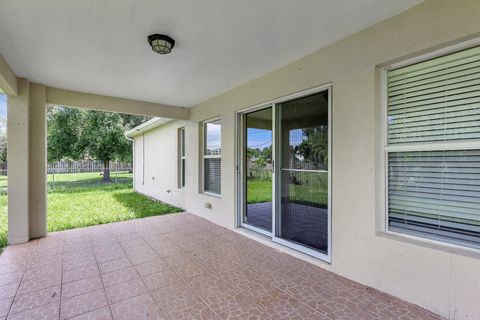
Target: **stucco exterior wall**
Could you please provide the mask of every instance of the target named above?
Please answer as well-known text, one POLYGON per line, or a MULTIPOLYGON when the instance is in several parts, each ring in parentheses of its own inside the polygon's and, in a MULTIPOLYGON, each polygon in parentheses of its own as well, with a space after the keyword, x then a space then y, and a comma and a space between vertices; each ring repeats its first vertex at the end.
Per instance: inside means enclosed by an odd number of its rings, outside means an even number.
POLYGON ((437 247, 425 243, 379 235, 378 215, 384 214, 378 199, 378 183, 383 171, 378 160, 381 155, 379 115, 381 106, 378 65, 403 60, 439 48, 479 36, 480 1, 445 0, 432 0, 423 3, 399 15, 367 29, 284 67, 211 99, 193 108, 186 126, 186 186, 184 190, 177 190, 176 128, 184 124, 173 122, 145 134, 146 158, 145 185, 139 186, 137 176, 134 183, 137 190, 167 202, 181 206, 191 212, 228 228, 235 228, 235 140, 235 111, 327 83, 332 83, 333 109, 332 263, 328 264, 308 257, 303 257, 325 268, 359 282, 376 288, 427 308, 451 319, 480 319, 480 253, 437 247), (220 115, 222 123, 222 197, 213 197, 199 192, 200 177, 199 122, 220 115), (211 210, 204 207, 207 202, 212 204, 211 210))
POLYGON ((134 190, 138 192, 142 192, 144 171, 143 168, 144 162, 144 158, 143 154, 144 152, 143 137, 143 133, 134 138, 133 147, 133 186, 134 190))
POLYGON ((178 174, 177 170, 178 156, 178 129, 186 124, 182 121, 176 121, 164 125, 154 130, 141 134, 135 138, 134 159, 134 187, 136 191, 146 195, 181 208, 185 208, 185 188, 178 188, 178 174))

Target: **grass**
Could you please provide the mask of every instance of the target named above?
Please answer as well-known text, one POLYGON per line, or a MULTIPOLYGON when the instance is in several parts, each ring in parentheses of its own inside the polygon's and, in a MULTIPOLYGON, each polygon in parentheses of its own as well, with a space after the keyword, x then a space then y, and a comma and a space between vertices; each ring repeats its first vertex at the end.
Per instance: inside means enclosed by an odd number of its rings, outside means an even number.
POLYGON ((3 175, 0 175, 0 194, 6 194, 7 190, 7 183, 8 181, 7 176, 3 175))
POLYGON ((3 246, 4 248, 7 244, 7 229, 8 225, 7 206, 7 198, 6 194, 1 194, 0 197, 0 253, 1 253, 3 246))
POLYGON ((49 174, 47 177, 49 192, 59 193, 60 192, 76 192, 80 190, 90 191, 98 189, 113 188, 117 185, 115 182, 129 184, 131 186, 133 175, 125 172, 115 173, 111 173, 111 177, 112 183, 104 183, 101 178, 102 178, 99 172, 89 172, 85 173, 59 174, 49 174))
MULTIPOLYGON (((48 175, 48 231, 57 231, 127 220, 171 213, 180 212, 181 209, 156 201, 137 193, 132 190, 132 174, 123 173, 112 175, 112 182, 116 179, 118 183, 102 183, 100 173, 80 173, 78 174, 55 174, 55 180, 52 175, 48 175)), ((7 243, 7 194, 0 194, 0 248, 4 247, 7 243)))
MULTIPOLYGON (((326 175, 319 175, 315 174, 307 177, 298 177, 298 184, 289 183, 289 198, 291 202, 301 203, 319 207, 327 207, 328 203, 328 180, 326 175)), ((261 180, 253 179, 247 181, 247 203, 251 204, 253 203, 272 202, 272 182, 267 180, 261 180)))
POLYGON ((247 203, 251 204, 252 203, 272 202, 272 182, 265 180, 257 180, 253 179, 247 181, 247 203))

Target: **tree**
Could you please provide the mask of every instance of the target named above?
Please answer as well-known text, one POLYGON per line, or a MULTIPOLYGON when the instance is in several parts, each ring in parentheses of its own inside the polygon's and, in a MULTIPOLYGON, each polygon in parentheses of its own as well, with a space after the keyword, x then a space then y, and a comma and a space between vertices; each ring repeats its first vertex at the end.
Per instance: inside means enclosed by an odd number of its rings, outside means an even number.
POLYGON ((137 115, 125 114, 119 114, 123 121, 123 126, 125 130, 129 130, 140 125, 141 124, 151 119, 153 117, 137 115))
POLYGON ((307 128, 303 130, 304 137, 303 141, 299 145, 294 147, 292 151, 296 154, 303 156, 304 162, 319 168, 326 168, 328 165, 328 126, 320 126, 313 128, 307 128))
POLYGON ((253 159, 258 159, 261 155, 261 150, 258 148, 247 148, 246 155, 247 158, 252 160, 253 159))
POLYGON ((60 107, 49 107, 47 114, 48 128, 48 135, 47 156, 49 162, 58 161, 67 158, 77 160, 82 159, 84 155, 84 151, 79 144, 85 121, 85 117, 86 111, 80 110, 80 109, 60 107))
POLYGON ((272 161, 272 145, 269 146, 264 148, 263 148, 262 152, 262 156, 265 160, 266 162, 271 163, 272 161))
POLYGON ((5 164, 7 161, 7 136, 3 134, 0 134, 0 164, 5 164))
POLYGON ((123 160, 131 156, 131 142, 125 138, 124 133, 125 129, 123 125, 123 120, 120 114, 96 111, 90 111, 86 113, 85 121, 85 125, 83 129, 79 143, 82 149, 92 158, 102 161, 104 169, 103 178, 105 182, 110 181, 110 169, 109 164, 111 160, 123 160))
POLYGON ((150 119, 150 117, 130 115, 62 107, 49 107, 47 114, 48 128, 48 162, 55 161, 64 159, 81 160, 88 158, 102 161, 104 166, 103 181, 110 181, 110 169, 109 164, 111 160, 132 161, 132 155, 131 142, 124 136, 124 132, 150 119))

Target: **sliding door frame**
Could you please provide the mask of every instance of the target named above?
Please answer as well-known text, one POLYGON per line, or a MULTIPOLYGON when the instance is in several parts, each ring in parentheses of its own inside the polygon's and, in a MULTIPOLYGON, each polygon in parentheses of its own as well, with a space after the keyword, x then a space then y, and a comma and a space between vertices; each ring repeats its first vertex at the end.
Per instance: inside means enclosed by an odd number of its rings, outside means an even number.
POLYGON ((274 242, 319 259, 331 263, 332 253, 332 169, 333 165, 332 140, 333 127, 332 102, 332 83, 319 86, 278 98, 267 102, 242 109, 236 112, 235 145, 235 149, 236 153, 235 162, 236 173, 235 177, 236 195, 236 226, 245 228, 257 232, 262 235, 267 236, 274 242), (279 128, 277 128, 279 114, 278 104, 325 91, 328 91, 328 204, 327 215, 328 219, 327 223, 328 235, 328 250, 327 254, 321 252, 293 242, 280 238, 276 236, 276 229, 277 217, 280 212, 278 204, 280 200, 280 155, 279 128), (252 112, 264 109, 272 106, 272 129, 273 141, 272 145, 273 165, 274 171, 272 175, 272 232, 260 229, 243 222, 243 219, 246 208, 245 199, 245 189, 244 148, 246 127, 245 126, 245 115, 252 112))
MULTIPOLYGON (((274 107, 273 102, 256 106, 240 111, 236 113, 237 119, 237 133, 236 131, 237 139, 237 164, 236 162, 237 173, 237 226, 245 228, 266 236, 272 238, 272 232, 259 228, 244 222, 243 219, 245 215, 247 208, 245 200, 246 200, 246 194, 245 161, 246 126, 246 115, 253 112, 262 110, 272 108, 272 119, 273 117, 274 107)), ((272 193, 272 211, 273 213, 274 200, 272 193)), ((274 135, 274 129, 272 126, 272 140, 274 135)), ((274 175, 272 172, 272 184, 274 180, 274 175)), ((272 156, 274 153, 273 146, 272 148, 272 156)))

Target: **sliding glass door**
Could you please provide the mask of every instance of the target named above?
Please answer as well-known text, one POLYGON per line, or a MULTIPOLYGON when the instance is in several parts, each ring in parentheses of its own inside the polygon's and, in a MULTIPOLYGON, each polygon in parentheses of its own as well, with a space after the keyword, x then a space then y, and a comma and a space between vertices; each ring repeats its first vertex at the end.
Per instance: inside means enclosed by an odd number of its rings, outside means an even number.
POLYGON ((330 255, 331 210, 330 199, 331 148, 330 139, 330 87, 289 99, 282 99, 268 106, 241 113, 239 117, 241 137, 240 149, 240 199, 241 225, 269 236, 275 241, 303 252, 330 261, 330 255))
POLYGON ((329 235, 329 210, 329 135, 328 90, 308 96, 280 103, 277 106, 277 144, 278 148, 276 156, 278 169, 277 187, 278 191, 276 217, 275 235, 277 239, 287 241, 295 246, 299 245, 305 248, 323 253, 328 255, 329 235))
POLYGON ((271 233, 272 229, 272 173, 273 169, 272 148, 273 139, 272 122, 272 107, 268 107, 260 110, 244 114, 244 144, 243 149, 244 187, 245 203, 242 222, 246 225, 271 233))

